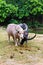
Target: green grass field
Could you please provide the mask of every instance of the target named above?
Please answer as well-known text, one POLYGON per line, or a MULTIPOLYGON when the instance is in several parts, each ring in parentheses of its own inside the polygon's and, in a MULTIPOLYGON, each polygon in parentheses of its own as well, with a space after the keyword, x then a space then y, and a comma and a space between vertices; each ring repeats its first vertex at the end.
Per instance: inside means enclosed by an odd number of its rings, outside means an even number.
MULTIPOLYGON (((0 27, 0 65, 15 65, 16 62, 16 65, 38 65, 37 63, 43 63, 43 34, 38 34, 36 35, 36 38, 33 39, 33 40, 29 40, 27 44, 25 42, 24 45, 22 47, 21 46, 15 47, 15 45, 14 45, 14 41, 12 40, 12 37, 10 43, 8 43, 7 33, 5 28, 0 27)), ((29 33, 29 36, 32 37, 34 35, 34 33, 29 33)), ((40 64, 39 65, 40 65, 40 64)))

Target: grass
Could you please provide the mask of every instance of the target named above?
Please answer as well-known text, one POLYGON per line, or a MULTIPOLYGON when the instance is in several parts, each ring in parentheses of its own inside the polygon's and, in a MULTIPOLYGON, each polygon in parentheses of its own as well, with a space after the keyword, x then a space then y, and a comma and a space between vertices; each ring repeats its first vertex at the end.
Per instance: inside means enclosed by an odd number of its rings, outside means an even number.
MULTIPOLYGON (((15 47, 14 43, 12 39, 12 37, 10 43, 8 43, 7 36, 7 34, 6 29, 1 27, 0 30, 0 61, 1 59, 0 63, 2 61, 6 62, 8 58, 9 59, 12 59, 18 63, 31 65, 36 63, 39 62, 43 62, 40 60, 43 60, 43 36, 42 38, 43 35, 41 34, 37 34, 36 38, 30 41, 28 41, 27 46, 25 42, 23 46, 24 47, 17 46, 19 47, 15 47)), ((33 33, 29 33, 30 36, 33 36, 33 33)))

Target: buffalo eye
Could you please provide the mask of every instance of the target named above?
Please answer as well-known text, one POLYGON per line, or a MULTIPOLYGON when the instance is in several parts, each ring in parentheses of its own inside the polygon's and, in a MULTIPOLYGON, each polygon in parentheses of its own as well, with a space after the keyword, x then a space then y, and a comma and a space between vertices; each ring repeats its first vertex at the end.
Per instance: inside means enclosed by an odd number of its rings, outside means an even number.
POLYGON ((17 31, 18 33, 20 32, 18 31, 17 31))

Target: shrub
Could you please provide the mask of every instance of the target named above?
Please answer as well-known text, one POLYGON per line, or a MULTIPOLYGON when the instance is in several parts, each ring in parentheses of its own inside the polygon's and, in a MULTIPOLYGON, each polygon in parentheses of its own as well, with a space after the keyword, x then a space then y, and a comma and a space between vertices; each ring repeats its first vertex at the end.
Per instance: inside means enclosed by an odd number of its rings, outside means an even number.
POLYGON ((32 21, 34 22, 28 21, 30 22, 27 22, 28 27, 31 28, 31 27, 34 28, 38 28, 40 25, 41 24, 37 21, 32 21))
POLYGON ((4 22, 5 18, 10 14, 12 13, 16 14, 18 7, 13 6, 15 5, 9 4, 8 4, 4 1, 0 1, 0 22, 4 22))
POLYGON ((41 24, 37 21, 33 22, 32 23, 32 27, 34 28, 38 28, 40 25, 41 24))
POLYGON ((12 19, 8 22, 10 23, 13 23, 18 24, 18 21, 17 20, 12 19))

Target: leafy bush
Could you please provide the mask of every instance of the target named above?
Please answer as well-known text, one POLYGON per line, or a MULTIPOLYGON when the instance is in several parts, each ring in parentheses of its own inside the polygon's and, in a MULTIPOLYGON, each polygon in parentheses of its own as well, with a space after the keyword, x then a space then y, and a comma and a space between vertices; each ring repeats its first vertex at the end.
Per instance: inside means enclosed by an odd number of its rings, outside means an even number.
POLYGON ((37 21, 34 22, 33 20, 32 25, 33 28, 38 28, 40 25, 41 24, 37 21))
MULTIPOLYGON (((26 21, 25 20, 27 21, 26 24, 27 23, 29 27, 38 27, 39 25, 39 23, 35 21, 35 23, 32 18, 32 17, 32 15, 34 19, 36 15, 37 16, 36 19, 39 20, 37 19, 39 15, 43 16, 43 1, 41 0, 6 0, 2 1, 4 0, 0 1, 0 22, 4 22, 5 18, 8 16, 10 15, 8 14, 14 13, 11 15, 13 19, 14 15, 16 17, 22 21, 26 21), (29 20, 28 21, 27 20, 29 16, 30 18, 31 16, 30 21, 30 22, 28 22, 29 20), (27 19, 24 19, 25 16, 27 19), (8 3, 9 3, 9 4, 8 5, 8 3), (33 22, 31 22, 31 21, 32 21, 33 22)), ((10 21, 15 23, 14 21, 16 21, 16 23, 20 23, 18 21, 17 19, 17 21, 15 20, 13 21, 10 21)), ((42 19, 43 19, 43 18, 42 17, 42 19)))
POLYGON ((32 27, 32 22, 30 21, 28 21, 27 24, 29 28, 32 27))
POLYGON ((37 21, 33 21, 33 22, 30 21, 27 23, 28 27, 38 28, 40 25, 41 24, 37 21))
POLYGON ((13 6, 15 5, 9 4, 8 4, 4 1, 0 1, 0 22, 4 22, 5 18, 8 16, 10 16, 8 15, 12 13, 16 14, 18 7, 13 6))
POLYGON ((18 21, 17 20, 12 19, 8 22, 10 23, 13 23, 18 24, 18 21))
POLYGON ((11 19, 9 22, 9 23, 20 24, 22 22, 14 19, 11 19))
POLYGON ((20 18, 24 17, 25 15, 26 17, 30 15, 30 14, 34 15, 43 14, 43 1, 41 0, 4 0, 8 3, 9 3, 13 4, 18 7, 18 11, 17 16, 20 18))

